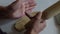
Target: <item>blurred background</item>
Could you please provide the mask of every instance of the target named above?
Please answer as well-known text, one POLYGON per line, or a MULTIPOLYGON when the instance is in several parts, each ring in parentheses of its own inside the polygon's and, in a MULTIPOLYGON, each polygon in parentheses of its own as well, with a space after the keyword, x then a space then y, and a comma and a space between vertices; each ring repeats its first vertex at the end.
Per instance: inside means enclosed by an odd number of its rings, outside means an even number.
MULTIPOLYGON (((53 17, 48 20, 46 20, 47 27, 41 32, 39 33, 42 34, 60 34, 60 28, 59 27, 60 25, 57 25, 57 21, 56 23, 54 17, 53 17)), ((1 20, 0 18, 0 27, 3 31, 8 33, 9 34, 20 34, 20 32, 17 32, 13 31, 12 26, 13 28, 13 24, 18 20, 7 19, 3 19, 1 20)), ((60 0, 35 0, 37 4, 37 6, 32 10, 35 11, 43 11, 47 8, 54 4, 58 1, 60 0)), ((6 6, 10 4, 16 0, 0 0, 0 5, 2 6, 6 6)))

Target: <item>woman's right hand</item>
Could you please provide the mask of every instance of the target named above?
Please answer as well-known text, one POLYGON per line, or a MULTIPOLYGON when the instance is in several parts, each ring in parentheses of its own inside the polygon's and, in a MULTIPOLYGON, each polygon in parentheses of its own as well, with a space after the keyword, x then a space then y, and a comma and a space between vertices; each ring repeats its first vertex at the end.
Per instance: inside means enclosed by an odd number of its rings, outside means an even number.
POLYGON ((41 18, 42 14, 40 11, 36 16, 33 17, 35 18, 31 18, 31 22, 30 20, 26 25, 25 24, 26 30, 25 34, 37 34, 43 30, 46 26, 46 24, 45 20, 44 20, 41 18))

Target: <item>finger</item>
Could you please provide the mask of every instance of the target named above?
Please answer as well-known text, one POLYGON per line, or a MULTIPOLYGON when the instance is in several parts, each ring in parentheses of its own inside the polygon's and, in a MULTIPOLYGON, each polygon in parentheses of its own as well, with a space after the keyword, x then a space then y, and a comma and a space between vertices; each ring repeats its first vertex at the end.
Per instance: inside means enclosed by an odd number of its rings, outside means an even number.
POLYGON ((40 22, 40 25, 44 27, 46 26, 46 20, 42 20, 42 22, 40 22))
POLYGON ((26 13, 30 14, 31 12, 32 14, 32 9, 28 9, 27 11, 26 9, 26 13))
POLYGON ((28 10, 33 9, 36 5, 35 4, 31 5, 28 4, 25 8, 27 9, 25 10, 28 10))
POLYGON ((31 3, 33 2, 29 3, 29 7, 36 6, 36 3, 31 3))
POLYGON ((25 8, 28 7, 29 9, 29 5, 25 5, 29 2, 25 2, 27 3, 23 3, 23 11, 25 14, 26 15, 31 19, 31 17, 28 13, 30 12, 27 13, 27 11, 31 11, 32 10, 25 8), (27 10, 26 11, 26 9, 27 9, 27 10))
POLYGON ((32 9, 37 5, 32 3, 33 4, 29 4, 27 1, 25 4, 25 9, 27 10, 32 9))
POLYGON ((34 8, 34 6, 26 8, 26 11, 30 10, 34 8))
POLYGON ((34 19, 36 19, 40 20, 42 15, 42 12, 38 12, 34 17, 34 19))

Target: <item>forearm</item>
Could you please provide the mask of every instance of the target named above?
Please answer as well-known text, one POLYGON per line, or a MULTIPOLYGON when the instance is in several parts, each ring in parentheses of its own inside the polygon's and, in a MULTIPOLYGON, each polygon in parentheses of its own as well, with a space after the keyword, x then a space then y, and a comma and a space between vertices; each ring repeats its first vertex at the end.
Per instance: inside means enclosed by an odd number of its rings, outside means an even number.
POLYGON ((5 7, 9 9, 9 10, 13 10, 13 6, 15 6, 18 1, 15 1, 13 2, 9 5, 5 7))
POLYGON ((7 15, 9 11, 6 7, 2 6, 0 6, 0 17, 2 17, 2 18, 7 16, 7 15))

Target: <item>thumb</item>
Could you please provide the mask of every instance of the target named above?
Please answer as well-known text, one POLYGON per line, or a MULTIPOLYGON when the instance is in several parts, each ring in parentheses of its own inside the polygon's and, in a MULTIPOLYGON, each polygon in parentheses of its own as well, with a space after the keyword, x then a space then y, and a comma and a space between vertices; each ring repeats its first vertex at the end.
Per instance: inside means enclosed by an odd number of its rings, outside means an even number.
POLYGON ((38 12, 34 17, 34 19, 41 19, 42 13, 43 12, 38 12))

